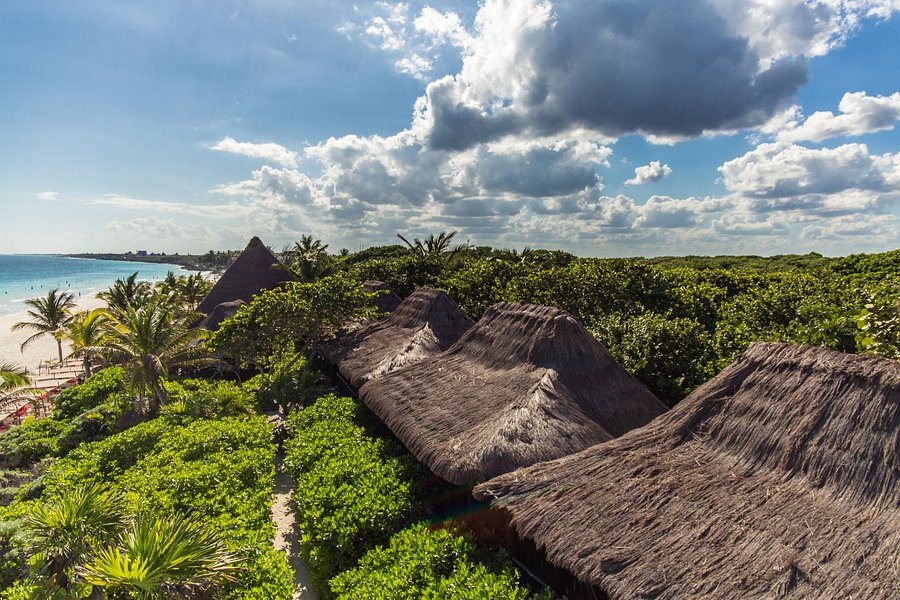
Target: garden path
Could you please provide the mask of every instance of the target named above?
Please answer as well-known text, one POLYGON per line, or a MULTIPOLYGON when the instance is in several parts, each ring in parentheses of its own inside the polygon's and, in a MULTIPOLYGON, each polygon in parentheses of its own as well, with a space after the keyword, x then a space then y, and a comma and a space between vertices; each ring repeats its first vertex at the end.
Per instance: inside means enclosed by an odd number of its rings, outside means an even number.
POLYGON ((294 510, 292 496, 294 488, 294 483, 290 475, 282 469, 283 455, 280 451, 276 458, 276 471, 274 483, 274 495, 272 509, 272 517, 276 527, 274 543, 276 549, 285 550, 289 563, 295 574, 293 600, 318 600, 318 596, 313 589, 308 566, 299 554, 300 542, 300 533, 296 523, 296 515, 294 510))

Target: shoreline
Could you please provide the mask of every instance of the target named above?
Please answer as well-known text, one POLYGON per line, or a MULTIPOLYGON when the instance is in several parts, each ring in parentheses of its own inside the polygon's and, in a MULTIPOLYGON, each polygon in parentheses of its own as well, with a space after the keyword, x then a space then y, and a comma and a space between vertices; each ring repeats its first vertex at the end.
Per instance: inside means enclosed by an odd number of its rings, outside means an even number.
MULTIPOLYGON (((33 330, 11 331, 12 324, 28 319, 27 310, 15 313, 0 315, 0 360, 5 360, 27 369, 30 377, 35 381, 39 376, 39 367, 49 359, 54 362, 58 362, 58 352, 56 340, 48 335, 39 338, 33 342, 22 352, 19 347, 23 341, 33 334, 33 330)), ((104 301, 92 295, 86 296, 76 300, 76 306, 73 312, 79 312, 107 306, 104 301)), ((63 358, 71 351, 68 345, 64 340, 63 345, 63 358)))

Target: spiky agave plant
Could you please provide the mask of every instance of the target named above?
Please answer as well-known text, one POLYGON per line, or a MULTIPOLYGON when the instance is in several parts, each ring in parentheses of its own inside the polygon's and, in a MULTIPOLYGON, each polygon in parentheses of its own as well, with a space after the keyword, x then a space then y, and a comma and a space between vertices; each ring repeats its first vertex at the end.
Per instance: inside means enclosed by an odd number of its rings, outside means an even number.
POLYGON ((88 557, 92 552, 116 539, 125 527, 122 496, 96 482, 75 488, 66 495, 35 506, 24 519, 24 528, 30 553, 34 557, 32 563, 36 567, 37 575, 43 578, 52 586, 65 590, 71 589, 74 567, 88 557))
POLYGON ((179 597, 194 597, 217 586, 235 579, 235 574, 241 570, 239 558, 226 549, 219 536, 195 521, 182 518, 163 519, 152 515, 141 515, 121 538, 119 544, 98 550, 90 562, 78 568, 78 573, 87 583, 109 589, 117 589, 135 594, 140 598, 179 597))

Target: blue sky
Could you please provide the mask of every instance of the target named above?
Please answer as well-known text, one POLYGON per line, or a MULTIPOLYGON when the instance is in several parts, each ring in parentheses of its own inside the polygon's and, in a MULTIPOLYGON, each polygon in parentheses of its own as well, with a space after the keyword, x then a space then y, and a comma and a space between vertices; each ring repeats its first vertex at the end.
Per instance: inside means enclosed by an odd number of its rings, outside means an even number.
POLYGON ((817 252, 833 255, 900 248, 900 21, 898 0, 509 0, 364 3, 280 0, 135 2, 126 0, 38 1, 0 4, 0 200, 5 214, 0 253, 150 250, 182 253, 242 247, 253 234, 278 249, 310 232, 336 249, 395 242, 397 232, 413 236, 459 229, 459 239, 502 247, 547 247, 600 256, 817 252))

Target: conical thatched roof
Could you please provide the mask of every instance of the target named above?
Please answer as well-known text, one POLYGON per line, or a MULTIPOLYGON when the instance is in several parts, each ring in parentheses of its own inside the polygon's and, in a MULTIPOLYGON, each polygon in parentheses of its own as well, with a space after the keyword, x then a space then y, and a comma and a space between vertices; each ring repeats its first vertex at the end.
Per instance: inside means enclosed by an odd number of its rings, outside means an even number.
POLYGON ((825 349, 777 344, 755 344, 737 361, 651 425, 577 454, 504 475, 475 488, 476 496, 496 498, 495 506, 504 507, 519 535, 530 539, 545 550, 549 560, 608 593, 611 598, 900 598, 900 364, 870 356, 848 355, 825 349))
POLYGON ((380 292, 374 301, 374 306, 382 313, 391 313, 401 304, 402 300, 399 296, 392 291, 387 283, 375 280, 367 280, 362 283, 362 293, 371 293, 380 292))
POLYGON ((642 426, 666 409, 643 385, 628 375, 593 337, 567 313, 559 309, 516 303, 501 303, 489 308, 480 321, 446 352, 413 366, 372 381, 361 389, 360 396, 417 458, 445 480, 460 485, 476 483, 520 467, 570 454, 642 426))
POLYGON ((204 318, 199 322, 199 327, 212 331, 216 331, 225 320, 234 316, 241 307, 248 304, 241 299, 229 302, 224 302, 218 305, 204 318))
POLYGON ((353 386, 360 387, 370 379, 418 362, 446 349, 455 342, 473 325, 473 321, 460 310, 458 306, 445 292, 433 288, 423 287, 418 289, 401 303, 388 317, 369 323, 324 346, 321 352, 353 386))
POLYGON ((223 274, 199 306, 198 311, 209 315, 218 304, 240 300, 249 303, 254 296, 265 290, 273 289, 283 282, 291 279, 290 272, 275 267, 279 262, 258 237, 253 237, 245 249, 223 274))

